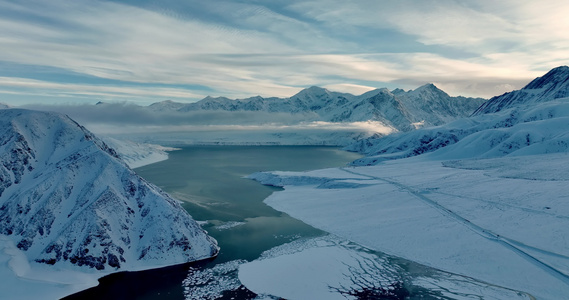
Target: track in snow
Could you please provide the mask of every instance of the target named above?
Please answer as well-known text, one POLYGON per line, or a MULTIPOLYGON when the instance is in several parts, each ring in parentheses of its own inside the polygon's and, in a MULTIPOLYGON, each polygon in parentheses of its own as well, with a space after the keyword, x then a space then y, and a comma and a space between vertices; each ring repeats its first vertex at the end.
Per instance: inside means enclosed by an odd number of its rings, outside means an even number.
POLYGON ((344 167, 341 170, 354 175, 364 176, 368 178, 385 182, 408 192, 432 207, 444 215, 462 224, 475 233, 489 240, 497 243, 509 249, 523 258, 532 263, 569 286, 569 276, 548 264, 533 256, 519 247, 529 248, 535 251, 560 258, 569 259, 568 257, 552 252, 527 245, 519 241, 499 235, 485 228, 479 226, 466 219, 449 209, 441 205, 437 202, 427 197, 415 188, 408 186, 392 180, 380 177, 359 173, 351 169, 344 167))

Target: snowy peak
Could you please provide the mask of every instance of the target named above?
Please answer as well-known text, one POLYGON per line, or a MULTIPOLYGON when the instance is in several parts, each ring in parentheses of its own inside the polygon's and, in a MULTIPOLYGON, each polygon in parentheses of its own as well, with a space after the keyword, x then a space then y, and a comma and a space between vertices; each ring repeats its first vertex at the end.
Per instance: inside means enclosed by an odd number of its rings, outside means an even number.
POLYGON ((357 96, 357 98, 362 99, 364 99, 372 97, 376 95, 381 92, 383 91, 381 90, 386 90, 386 88, 382 88, 380 89, 376 89, 366 92, 363 94, 359 96, 357 96))
POLYGON ((292 97, 292 98, 297 97, 297 98, 302 97, 306 97, 317 96, 315 97, 321 96, 328 95, 331 93, 327 89, 315 86, 310 87, 302 90, 293 96, 292 97))
POLYGON ((414 90, 409 92, 410 93, 420 94, 432 96, 437 95, 435 96, 450 97, 449 95, 431 83, 428 83, 414 90))
POLYGON ((175 102, 171 100, 167 100, 155 103, 154 103, 148 106, 148 108, 154 111, 174 111, 179 109, 185 105, 185 104, 177 102, 175 102))
MULTIPOLYGON (((427 84, 409 92, 397 89, 392 92, 385 88, 373 90, 357 96, 346 93, 333 92, 321 87, 313 86, 302 90, 290 98, 263 98, 259 96, 250 98, 233 100, 222 97, 214 98, 209 96, 198 102, 185 105, 175 110, 182 112, 206 110, 241 111, 261 111, 271 113, 303 114, 309 116, 311 121, 316 117, 319 121, 332 122, 361 122, 370 121, 379 122, 396 129, 405 131, 417 128, 418 124, 422 126, 439 125, 455 119, 469 115, 486 100, 477 98, 451 97, 433 84, 427 84)), ((166 107, 165 102, 160 102, 162 107, 166 107)))
MULTIPOLYGON (((569 90, 569 67, 559 67, 534 80, 523 89, 495 97, 481 106, 473 116, 453 121, 441 126, 420 129, 412 132, 395 134, 377 139, 367 139, 351 146, 350 150, 362 152, 370 156, 357 160, 354 164, 376 164, 384 160, 402 158, 430 153, 430 157, 438 159, 456 159, 483 158, 565 152, 569 151, 568 119, 569 115, 569 99, 565 93, 569 90)), ((425 107, 422 111, 429 110, 425 107)))
POLYGON ((494 97, 485 103, 476 110, 472 115, 477 115, 497 112, 506 109, 514 107, 533 105, 540 103, 551 101, 557 99, 569 97, 569 67, 565 66, 561 66, 553 69, 543 76, 537 78, 532 81, 522 89, 514 91, 498 96, 494 97))
POLYGON ((212 101, 217 102, 221 102, 229 100, 231 100, 225 97, 213 97, 208 95, 203 99, 197 102, 210 102, 212 101))
POLYGON ((545 88, 551 86, 558 86, 566 84, 569 84, 569 66, 561 66, 551 70, 543 76, 535 79, 522 89, 540 89, 545 88))
POLYGON ((391 92, 395 95, 402 94, 406 92, 402 89, 398 88, 395 89, 391 92))
POLYGON ((176 201, 160 190, 139 177, 120 160, 114 150, 69 118, 63 115, 18 109, 0 110, 0 227, 0 234, 5 235, 24 253, 30 262, 53 265, 60 269, 94 269, 107 271, 141 269, 176 264, 211 257, 219 251, 216 244, 191 218, 176 201))

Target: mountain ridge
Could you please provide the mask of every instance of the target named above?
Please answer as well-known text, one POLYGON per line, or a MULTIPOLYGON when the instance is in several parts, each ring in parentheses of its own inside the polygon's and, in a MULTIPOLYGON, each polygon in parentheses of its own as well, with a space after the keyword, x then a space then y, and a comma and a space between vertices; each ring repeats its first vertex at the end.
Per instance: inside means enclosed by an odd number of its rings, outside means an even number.
POLYGON ((569 97, 569 66, 560 66, 551 70, 542 76, 538 77, 533 80, 520 90, 516 90, 499 96, 495 96, 479 107, 472 115, 477 115, 498 112, 502 110, 516 106, 525 105, 530 105, 549 101, 561 98, 569 97))
POLYGON ((239 111, 262 111, 271 113, 316 114, 320 121, 333 122, 348 122, 377 121, 401 131, 408 131, 420 126, 440 125, 460 117, 468 116, 486 100, 479 98, 452 97, 432 84, 426 84, 414 90, 405 91, 398 89, 391 91, 385 88, 369 91, 358 96, 346 93, 333 92, 321 87, 313 86, 302 90, 289 98, 264 98, 260 96, 234 100, 223 97, 213 97, 209 96, 195 103, 185 104, 170 102, 159 102, 152 104, 147 108, 159 111, 166 110, 184 112, 206 110, 239 111))
POLYGON ((440 126, 419 129, 415 131, 398 133, 384 137, 361 140, 347 147, 347 150, 363 153, 367 156, 352 163, 356 165, 374 165, 384 161, 422 155, 426 155, 440 159, 491 158, 496 157, 565 152, 569 150, 569 137, 567 125, 569 118, 569 97, 555 98, 569 92, 569 68, 564 66, 552 70, 543 76, 535 79, 523 88, 494 98, 483 104, 470 117, 456 120, 440 126))
POLYGON ((156 187, 138 176, 121 161, 115 151, 73 120, 60 114, 17 109, 0 110, 0 183, 0 234, 5 235, 24 253, 29 261, 41 264, 54 265, 59 269, 111 271, 122 270, 135 270, 169 265, 207 258, 216 255, 218 248, 216 242, 205 233, 176 201, 156 187))

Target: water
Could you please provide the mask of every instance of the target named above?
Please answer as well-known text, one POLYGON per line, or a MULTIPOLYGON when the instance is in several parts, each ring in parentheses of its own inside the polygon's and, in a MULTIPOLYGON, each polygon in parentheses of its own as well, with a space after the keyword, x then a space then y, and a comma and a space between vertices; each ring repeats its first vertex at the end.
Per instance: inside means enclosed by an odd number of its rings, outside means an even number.
MULTIPOLYGON (((168 160, 136 169, 139 175, 163 189, 177 199, 184 201, 183 206, 195 220, 208 221, 203 227, 217 240, 221 248, 218 257, 210 262, 203 262, 198 264, 204 268, 234 260, 254 260, 264 251, 299 238, 322 236, 323 232, 273 209, 263 203, 264 199, 279 188, 265 186, 242 177, 258 171, 280 170, 287 171, 299 171, 341 166, 362 156, 357 154, 343 151, 334 147, 296 146, 263 146, 255 147, 233 146, 194 146, 171 152, 168 160)), ((187 277, 189 268, 197 264, 187 264, 167 268, 138 272, 123 272, 102 278, 99 286, 69 297, 71 299, 184 299, 183 289, 181 283, 187 277)), ((248 296, 248 291, 242 291, 243 296, 248 296)))
MULTIPOLYGON (((254 172, 271 170, 298 171, 342 166, 361 156, 331 147, 292 147, 274 146, 252 147, 226 146, 202 146, 185 148, 170 153, 170 160, 135 169, 137 173, 183 202, 183 207, 188 210, 195 220, 208 222, 202 225, 219 243, 221 251, 216 259, 139 272, 121 272, 101 278, 99 286, 67 297, 71 299, 183 299, 205 299, 204 295, 212 294, 223 295, 222 299, 254 299, 255 294, 243 287, 236 277, 239 264, 257 259, 264 251, 282 248, 289 252, 300 251, 318 239, 331 242, 325 232, 316 229, 271 208, 262 202, 268 195, 281 189, 262 185, 242 177, 254 172)), ((457 275, 444 272, 359 246, 340 239, 337 247, 354 250, 353 257, 363 258, 366 265, 379 267, 357 270, 351 275, 358 279, 368 279, 368 286, 361 290, 347 290, 343 292, 364 299, 380 298, 392 299, 529 299, 528 295, 457 275), (394 283, 388 291, 396 293, 385 298, 381 281, 394 283)))

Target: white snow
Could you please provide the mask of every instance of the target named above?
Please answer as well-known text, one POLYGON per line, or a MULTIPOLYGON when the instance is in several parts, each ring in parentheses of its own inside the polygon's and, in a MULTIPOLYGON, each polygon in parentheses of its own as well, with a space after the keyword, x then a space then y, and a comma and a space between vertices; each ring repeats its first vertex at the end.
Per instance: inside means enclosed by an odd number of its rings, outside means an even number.
POLYGON ((247 111, 277 113, 305 114, 307 118, 315 118, 319 121, 348 123, 355 122, 375 121, 398 130, 408 130, 413 129, 412 123, 419 122, 430 125, 439 125, 460 117, 467 116, 483 103, 485 99, 475 98, 452 97, 436 87, 432 84, 427 84, 414 90, 406 92, 401 90, 390 91, 385 88, 375 90, 356 96, 350 94, 334 92, 318 87, 311 87, 303 90, 289 98, 269 98, 255 97, 233 100, 221 97, 217 98, 207 97, 199 102, 182 105, 170 102, 155 103, 148 108, 154 111, 162 111, 166 110, 183 112, 210 111, 247 111))
POLYGON ((569 293, 569 194, 567 189, 569 178, 569 97, 569 67, 560 67, 535 80, 523 89, 494 98, 480 108, 475 116, 454 121, 445 125, 361 141, 348 148, 368 155, 354 162, 355 167, 297 173, 270 172, 254 174, 249 177, 266 184, 282 186, 286 189, 273 194, 265 200, 267 204, 313 226, 371 248, 442 270, 474 278, 492 285, 529 293, 539 299, 564 299, 569 293))
POLYGON ((249 289, 263 297, 280 297, 288 299, 360 299, 357 295, 365 299, 371 299, 393 297, 388 299, 397 299, 407 296, 412 299, 427 298, 441 299, 440 296, 445 296, 449 299, 532 299, 527 294, 494 286, 468 278, 433 270, 408 262, 402 262, 384 254, 374 252, 334 236, 325 236, 306 240, 300 240, 274 248, 263 253, 260 259, 239 266, 239 280, 249 289), (403 288, 412 290, 411 294, 403 288))
POLYGON ((354 162, 355 165, 372 165, 385 160, 395 159, 426 154, 434 159, 461 159, 478 157, 484 158, 552 153, 563 153, 569 151, 569 98, 561 98, 529 107, 523 106, 510 108, 496 113, 479 115, 470 118, 460 119, 441 126, 419 129, 411 132, 390 135, 384 138, 365 140, 353 144, 345 149, 365 153, 367 156, 354 162))
MULTIPOLYGON (((281 174, 285 190, 271 195, 264 201, 271 206, 311 225, 368 247, 453 273, 465 275, 491 284, 529 293, 540 299, 559 299, 569 294, 569 239, 565 238, 569 229, 569 207, 567 187, 567 171, 559 166, 569 166, 569 155, 563 153, 488 160, 442 162, 418 158, 387 162, 376 166, 335 169, 329 178, 324 171, 281 174), (552 179, 547 170, 552 170, 561 176, 552 179), (345 172, 344 179, 338 176, 339 172, 345 172), (356 180, 362 184, 353 185, 356 180)), ((257 174, 253 177, 269 184, 279 185, 278 174, 261 176, 257 174)))
POLYGON ((52 291, 58 297, 96 284, 96 278, 118 271, 134 271, 155 268, 208 258, 216 255, 219 249, 214 239, 207 234, 177 202, 158 188, 139 177, 120 160, 115 151, 85 129, 67 117, 59 114, 16 109, 0 110, 0 205, 0 232, 3 236, 1 260, 6 262, 0 266, 0 272, 10 283, 2 293, 11 297, 31 298, 45 290, 45 299, 52 291))
POLYGON ((520 90, 513 91, 499 96, 494 97, 479 107, 473 114, 476 115, 492 113, 513 107, 521 107, 519 106, 531 107, 541 103, 550 101, 555 99, 569 97, 569 66, 561 66, 551 70, 543 76, 535 79, 520 90))
POLYGON ((243 288, 237 277, 237 272, 240 265, 246 262, 245 260, 235 260, 218 264, 211 268, 190 268, 187 277, 182 283, 185 299, 190 300, 211 300, 221 298, 224 292, 237 290, 243 288))
POLYGON ((91 287, 98 285, 97 279, 103 275, 100 274, 91 274, 83 272, 69 271, 56 271, 48 269, 37 264, 30 265, 23 251, 19 250, 7 236, 0 235, 0 277, 0 299, 22 300, 33 299, 58 299, 91 287))
POLYGON ((168 159, 168 153, 166 152, 179 150, 179 148, 167 147, 159 145, 144 143, 138 143, 126 140, 121 140, 109 137, 102 137, 102 139, 105 143, 118 152, 119 156, 125 161, 130 168, 136 168, 162 161, 168 159))
POLYGON ((359 246, 333 236, 326 236, 317 238, 297 240, 291 243, 279 246, 264 252, 260 259, 239 266, 239 280, 249 289, 262 296, 276 296, 288 299, 356 299, 350 293, 367 289, 374 289, 385 296, 392 294, 396 287, 402 285, 402 269, 395 265, 390 265, 385 257, 380 257, 359 246))
POLYGON ((351 251, 337 247, 320 247, 305 250, 297 253, 278 256, 268 260, 258 260, 241 266, 239 272, 239 280, 251 290, 259 294, 270 294, 289 299, 347 299, 342 295, 330 287, 340 288, 345 287, 349 288, 353 284, 348 276, 351 267, 359 265, 358 257, 354 257, 351 251))

